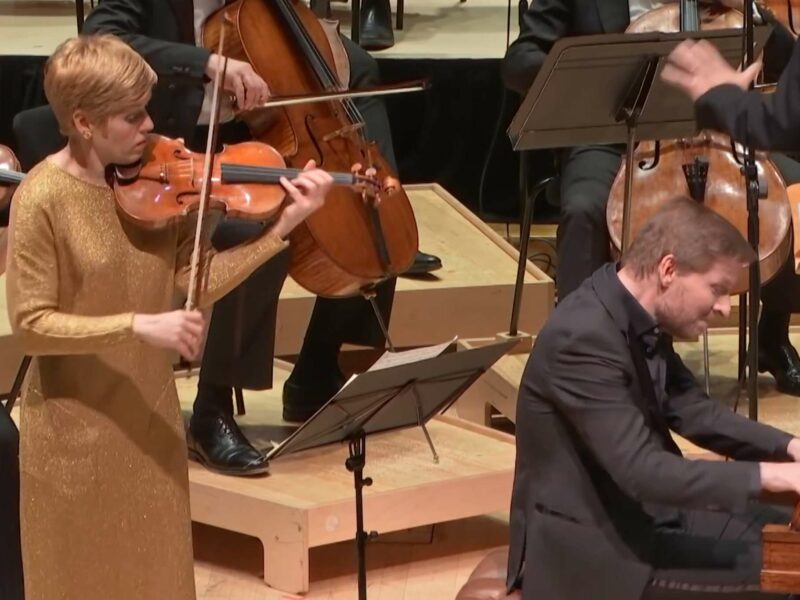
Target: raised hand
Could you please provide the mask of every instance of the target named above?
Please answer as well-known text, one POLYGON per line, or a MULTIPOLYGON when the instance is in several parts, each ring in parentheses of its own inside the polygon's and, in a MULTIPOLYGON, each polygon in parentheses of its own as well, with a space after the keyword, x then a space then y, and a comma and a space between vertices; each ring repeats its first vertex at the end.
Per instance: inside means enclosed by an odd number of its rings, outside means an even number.
POLYGON ((759 59, 743 71, 736 70, 727 62, 712 44, 704 40, 684 40, 672 51, 661 73, 661 78, 666 82, 682 90, 694 101, 713 88, 725 84, 735 85, 746 90, 761 71, 762 63, 759 59))

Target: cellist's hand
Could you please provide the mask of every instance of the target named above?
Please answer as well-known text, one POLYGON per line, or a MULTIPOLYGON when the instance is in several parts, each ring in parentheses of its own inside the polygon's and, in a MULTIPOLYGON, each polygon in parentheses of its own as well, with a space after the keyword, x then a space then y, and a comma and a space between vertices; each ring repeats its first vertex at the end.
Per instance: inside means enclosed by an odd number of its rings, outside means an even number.
POLYGON ((286 177, 281 178, 281 184, 287 192, 287 204, 282 211, 278 220, 272 228, 272 232, 285 239, 291 231, 307 217, 324 205, 325 198, 333 183, 333 177, 325 171, 316 168, 314 161, 309 161, 300 175, 290 181, 286 177))
MULTIPOLYGON (((249 63, 233 59, 228 59, 223 86, 225 90, 234 94, 236 98, 236 105, 239 110, 246 111, 256 108, 267 101, 271 94, 267 84, 253 69, 249 63)), ((206 74, 213 82, 218 72, 223 67, 223 57, 216 54, 211 54, 206 67, 206 74)))

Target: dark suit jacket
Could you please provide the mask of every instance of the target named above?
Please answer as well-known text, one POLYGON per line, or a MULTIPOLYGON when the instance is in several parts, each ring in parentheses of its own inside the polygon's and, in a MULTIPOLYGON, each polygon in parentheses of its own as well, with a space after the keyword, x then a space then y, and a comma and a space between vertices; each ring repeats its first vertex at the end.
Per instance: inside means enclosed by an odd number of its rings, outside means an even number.
POLYGON ((527 11, 522 15, 519 38, 510 45, 500 69, 507 87, 523 94, 528 90, 554 43, 562 37, 606 33, 619 33, 624 31, 629 23, 629 8, 627 0, 534 0, 527 11))
POLYGON ((717 86, 698 99, 695 106, 697 122, 699 127, 719 130, 728 134, 735 140, 758 149, 794 151, 800 150, 800 39, 795 43, 789 63, 780 78, 775 92, 771 94, 747 92, 733 85, 717 86))
MULTIPOLYGON (((624 32, 629 24, 629 0, 533 0, 521 19, 519 38, 509 47, 501 68, 502 76, 507 87, 522 94, 527 92, 554 43, 561 37, 624 32)), ((774 32, 765 49, 765 71, 770 78, 777 78, 785 67, 792 41, 792 37, 786 29, 777 23, 771 13, 762 12, 765 21, 775 26, 774 32)))
POLYGON ((193 6, 192 0, 102 0, 89 15, 84 25, 84 33, 112 33, 125 41, 141 54, 158 75, 159 80, 148 108, 155 125, 155 130, 166 136, 189 138, 197 122, 204 96, 205 68, 211 51, 195 46, 193 6))
POLYGON ((517 456, 510 520, 509 588, 519 583, 524 568, 523 599, 594 600, 638 600, 651 577, 654 534, 660 527, 680 527, 685 510, 714 508, 739 513, 759 494, 760 478, 755 460, 784 460, 791 435, 740 416, 703 394, 673 351, 668 351, 666 393, 657 396, 644 358, 635 339, 645 309, 621 286, 613 264, 604 266, 558 306, 538 337, 521 382, 516 419, 517 456), (668 434, 669 428, 700 446, 744 462, 691 461, 683 458, 668 434))

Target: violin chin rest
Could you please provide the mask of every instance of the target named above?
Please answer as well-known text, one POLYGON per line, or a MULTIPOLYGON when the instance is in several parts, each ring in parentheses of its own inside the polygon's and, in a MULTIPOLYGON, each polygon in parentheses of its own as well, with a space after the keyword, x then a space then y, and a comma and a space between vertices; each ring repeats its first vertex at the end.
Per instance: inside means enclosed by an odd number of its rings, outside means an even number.
POLYGON ((140 172, 141 164, 139 162, 129 165, 115 165, 114 169, 114 173, 118 182, 123 183, 127 183, 136 179, 140 172))

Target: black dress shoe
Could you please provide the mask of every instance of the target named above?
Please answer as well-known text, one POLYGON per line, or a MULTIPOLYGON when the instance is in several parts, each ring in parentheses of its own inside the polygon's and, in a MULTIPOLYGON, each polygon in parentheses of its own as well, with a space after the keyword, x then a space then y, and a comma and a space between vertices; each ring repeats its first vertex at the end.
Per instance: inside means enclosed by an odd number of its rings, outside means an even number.
POLYGON ((188 436, 189 457, 212 471, 227 475, 245 476, 262 474, 268 472, 269 464, 265 456, 251 445, 239 428, 231 415, 221 414, 213 418, 191 419, 188 436))
POLYGON ((795 396, 800 396, 800 357, 794 347, 788 342, 759 348, 759 372, 770 372, 775 379, 777 389, 783 393, 795 396))
POLYGON ((339 391, 344 384, 344 378, 339 372, 329 377, 318 378, 313 381, 304 381, 290 377, 284 384, 282 396, 283 400, 283 420, 287 422, 302 423, 306 421, 315 413, 331 398, 339 391))
POLYGON ((414 262, 411 267, 404 272, 403 275, 416 275, 425 274, 440 269, 442 266, 442 262, 440 258, 433 255, 418 251, 416 254, 414 262))
POLYGON ((394 46, 394 39, 392 25, 392 16, 389 0, 364 0, 361 6, 359 44, 362 48, 369 50, 381 50, 394 46))

